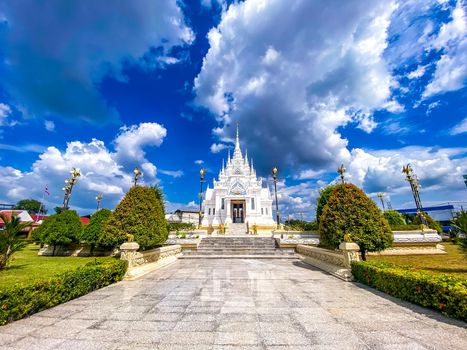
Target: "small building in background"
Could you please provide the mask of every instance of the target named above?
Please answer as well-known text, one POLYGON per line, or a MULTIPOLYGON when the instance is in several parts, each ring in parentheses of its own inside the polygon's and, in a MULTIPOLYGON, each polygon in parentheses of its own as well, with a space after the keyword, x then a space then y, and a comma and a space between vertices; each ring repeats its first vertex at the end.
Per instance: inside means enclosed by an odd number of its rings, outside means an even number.
POLYGON ((190 210, 177 210, 173 213, 167 214, 165 216, 167 222, 170 223, 187 223, 198 224, 199 217, 199 213, 198 211, 190 210))

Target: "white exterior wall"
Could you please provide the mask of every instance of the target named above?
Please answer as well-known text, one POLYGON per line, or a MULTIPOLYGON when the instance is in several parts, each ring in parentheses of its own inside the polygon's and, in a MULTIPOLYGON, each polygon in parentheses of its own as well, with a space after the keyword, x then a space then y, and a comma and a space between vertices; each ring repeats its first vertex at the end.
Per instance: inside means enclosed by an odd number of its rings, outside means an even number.
POLYGON ((268 188, 263 188, 262 180, 257 178, 252 162, 250 165, 246 154, 244 158, 240 148, 237 130, 237 136, 234 154, 232 160, 229 155, 226 166, 222 166, 218 179, 213 181, 213 188, 207 187, 205 194, 205 198, 203 202, 203 210, 204 214, 202 224, 204 226, 217 226, 221 224, 228 224, 232 223, 232 216, 231 205, 233 201, 244 201, 244 222, 250 225, 271 226, 275 224, 272 211, 272 199, 271 194, 268 188), (255 204, 255 209, 251 208, 251 199, 254 198, 255 204), (222 209, 222 200, 223 198, 226 206, 222 209), (263 213, 260 212, 263 207, 263 213))

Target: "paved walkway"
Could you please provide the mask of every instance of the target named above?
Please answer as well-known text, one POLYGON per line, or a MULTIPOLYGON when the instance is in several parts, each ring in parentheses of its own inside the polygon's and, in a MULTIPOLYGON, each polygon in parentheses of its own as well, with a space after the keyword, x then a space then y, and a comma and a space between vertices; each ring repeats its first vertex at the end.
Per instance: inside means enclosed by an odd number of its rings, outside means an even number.
POLYGON ((466 324, 448 319, 436 313, 402 302, 360 285, 345 282, 293 260, 182 260, 135 281, 118 283, 62 305, 0 328, 0 347, 7 349, 180 349, 188 350, 207 349, 458 349, 467 349, 467 335, 466 324))

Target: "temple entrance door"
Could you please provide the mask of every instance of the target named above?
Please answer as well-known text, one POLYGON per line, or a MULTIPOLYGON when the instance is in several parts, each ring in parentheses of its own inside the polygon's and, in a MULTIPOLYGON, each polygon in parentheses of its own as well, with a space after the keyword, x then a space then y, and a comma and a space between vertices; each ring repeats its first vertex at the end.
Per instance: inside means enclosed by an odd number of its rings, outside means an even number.
POLYGON ((235 223, 244 223, 245 213, 245 203, 243 202, 233 202, 232 205, 232 222, 235 223))

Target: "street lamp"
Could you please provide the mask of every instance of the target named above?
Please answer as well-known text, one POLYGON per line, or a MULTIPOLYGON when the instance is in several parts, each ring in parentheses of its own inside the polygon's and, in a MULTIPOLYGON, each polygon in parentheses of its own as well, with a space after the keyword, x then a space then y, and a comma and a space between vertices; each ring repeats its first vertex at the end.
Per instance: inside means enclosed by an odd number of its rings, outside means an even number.
POLYGON ((341 181, 343 185, 345 182, 344 175, 346 171, 346 169, 342 163, 338 168, 338 170, 337 170, 340 175, 341 181))
POLYGON ((100 205, 103 197, 102 194, 99 193, 96 197, 97 205, 97 210, 95 211, 99 211, 100 209, 100 205))
POLYGON ((377 192, 377 195, 380 199, 382 205, 383 211, 383 212, 385 211, 385 207, 384 200, 383 201, 384 194, 383 192, 379 192, 378 194, 377 192))
MULTIPOLYGON (((274 166, 272 170, 272 175, 274 183, 275 196, 276 208, 276 222, 277 228, 278 230, 280 226, 279 211, 278 207, 277 188, 277 175, 278 169, 274 166)), ((281 233, 281 238, 283 238, 283 233, 281 233)))
POLYGON ((81 176, 80 170, 77 168, 73 168, 70 172, 71 178, 65 180, 65 187, 61 188, 64 192, 64 197, 62 209, 66 211, 69 207, 69 201, 71 196, 72 190, 77 181, 77 178, 81 176))
POLYGON ((427 222, 423 214, 422 210, 422 206, 419 192, 419 188, 421 187, 418 176, 414 173, 410 163, 405 166, 403 166, 402 172, 404 173, 407 181, 409 182, 416 206, 417 212, 417 216, 419 216, 421 224, 427 225, 427 222))
POLYGON ((137 186, 137 183, 139 178, 142 174, 141 170, 137 167, 136 167, 133 172, 134 174, 133 183, 134 181, 134 186, 137 186))
POLYGON ((204 168, 201 168, 199 174, 200 172, 200 184, 199 203, 199 228, 201 228, 202 216, 203 216, 202 209, 203 190, 203 186, 205 174, 205 172, 204 168))

